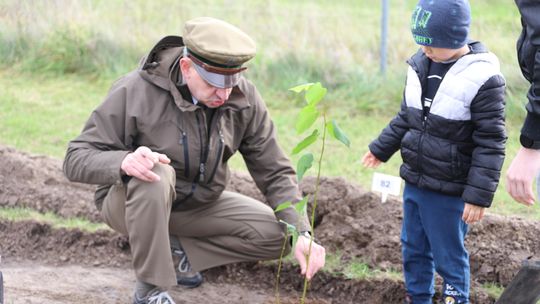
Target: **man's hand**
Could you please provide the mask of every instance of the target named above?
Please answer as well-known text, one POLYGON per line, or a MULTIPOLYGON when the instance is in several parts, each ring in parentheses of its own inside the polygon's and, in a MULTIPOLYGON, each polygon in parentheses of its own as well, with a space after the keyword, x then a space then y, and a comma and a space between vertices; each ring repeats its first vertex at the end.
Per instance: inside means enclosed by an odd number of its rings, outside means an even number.
POLYGON ((368 152, 366 152, 362 159, 362 163, 365 167, 370 168, 374 168, 378 167, 381 163, 381 161, 374 156, 369 150, 368 152))
POLYGON ((307 257, 309 250, 310 239, 304 236, 300 235, 297 240, 294 252, 295 257, 299 263, 301 268, 301 274, 306 276, 307 280, 311 280, 317 271, 323 267, 325 263, 325 248, 319 245, 314 242, 312 244, 311 253, 309 261, 309 266, 307 266, 307 257))
POLYGON ((462 218, 465 223, 470 224, 480 221, 483 218, 485 209, 484 207, 479 206, 468 203, 465 203, 464 209, 463 213, 462 218))
POLYGON ((156 163, 170 164, 170 159, 166 155, 151 151, 148 147, 141 146, 133 152, 128 154, 124 159, 121 164, 121 168, 126 175, 134 177, 144 181, 149 182, 159 181, 160 177, 158 175, 151 171, 156 163))
POLYGON ((528 206, 533 205, 535 201, 532 185, 534 179, 540 170, 540 150, 530 149, 522 147, 518 152, 511 164, 506 174, 506 191, 518 202, 528 206))

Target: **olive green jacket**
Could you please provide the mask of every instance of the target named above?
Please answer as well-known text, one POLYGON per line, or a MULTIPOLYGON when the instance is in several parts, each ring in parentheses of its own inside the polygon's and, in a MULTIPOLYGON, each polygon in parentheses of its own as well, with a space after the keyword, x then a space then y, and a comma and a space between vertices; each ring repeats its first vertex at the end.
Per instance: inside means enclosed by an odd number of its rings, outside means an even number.
MULTIPOLYGON (((141 146, 145 146, 156 152, 168 155, 176 172, 176 199, 172 208, 181 210, 192 208, 200 204, 211 204, 218 198, 228 183, 230 172, 227 162, 237 150, 242 154, 250 174, 272 208, 286 201, 299 201, 301 197, 294 170, 289 160, 278 145, 274 127, 266 107, 255 86, 243 77, 224 105, 218 108, 208 125, 205 111, 193 103, 186 85, 182 85, 178 62, 182 54, 183 45, 180 37, 169 36, 161 40, 141 63, 140 67, 115 82, 105 100, 94 110, 80 135, 69 143, 63 166, 66 177, 72 181, 99 185, 95 198, 99 210, 111 184, 126 182, 126 177, 121 174, 121 164, 126 155, 141 146)), ((278 213, 278 218, 296 226, 300 230, 310 230, 306 215, 299 219, 292 207, 278 213)))

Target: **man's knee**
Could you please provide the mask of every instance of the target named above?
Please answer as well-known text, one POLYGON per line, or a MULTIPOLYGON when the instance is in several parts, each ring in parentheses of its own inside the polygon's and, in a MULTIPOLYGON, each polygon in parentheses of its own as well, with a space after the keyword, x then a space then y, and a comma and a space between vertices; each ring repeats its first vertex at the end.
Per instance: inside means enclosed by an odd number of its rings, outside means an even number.
POLYGON ((280 226, 276 224, 276 228, 271 230, 267 230, 256 242, 259 247, 267 254, 266 259, 275 259, 288 255, 291 251, 291 236, 285 234, 284 229, 280 226))
POLYGON ((174 169, 170 165, 158 163, 151 170, 161 178, 158 181, 148 182, 133 178, 128 183, 128 196, 142 200, 146 202, 169 200, 174 200, 175 194, 175 178, 176 178, 174 169))

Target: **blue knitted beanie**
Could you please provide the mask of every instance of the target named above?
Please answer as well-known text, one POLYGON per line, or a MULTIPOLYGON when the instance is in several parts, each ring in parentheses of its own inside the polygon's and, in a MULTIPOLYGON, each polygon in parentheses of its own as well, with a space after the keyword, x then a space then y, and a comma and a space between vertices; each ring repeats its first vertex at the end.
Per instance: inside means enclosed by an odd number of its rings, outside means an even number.
POLYGON ((413 12, 411 20, 411 30, 416 44, 439 48, 458 49, 465 45, 468 37, 469 27, 471 20, 470 6, 467 0, 420 0, 413 12))

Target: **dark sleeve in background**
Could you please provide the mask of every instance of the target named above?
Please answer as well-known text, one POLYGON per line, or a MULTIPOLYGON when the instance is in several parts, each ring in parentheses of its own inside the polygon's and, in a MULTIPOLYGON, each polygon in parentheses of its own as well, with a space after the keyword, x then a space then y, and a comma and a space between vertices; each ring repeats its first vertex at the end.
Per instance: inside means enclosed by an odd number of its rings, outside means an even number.
POLYGON ((528 113, 521 131, 522 135, 535 141, 540 141, 540 0, 515 0, 521 15, 521 20, 523 28, 522 32, 517 44, 517 51, 520 67, 524 76, 531 84, 527 94, 528 102, 526 109, 528 113))

